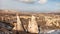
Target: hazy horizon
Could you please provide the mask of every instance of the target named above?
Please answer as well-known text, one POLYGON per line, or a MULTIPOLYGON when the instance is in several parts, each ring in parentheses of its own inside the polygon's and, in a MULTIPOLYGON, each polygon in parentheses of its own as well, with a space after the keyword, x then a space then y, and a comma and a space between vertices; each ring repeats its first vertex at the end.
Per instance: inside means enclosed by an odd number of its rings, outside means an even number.
POLYGON ((30 11, 28 12, 32 11, 30 12, 37 12, 35 11, 40 12, 49 12, 56 11, 60 11, 60 0, 30 0, 32 1, 28 0, 0 0, 0 9, 10 9, 22 11, 30 11))

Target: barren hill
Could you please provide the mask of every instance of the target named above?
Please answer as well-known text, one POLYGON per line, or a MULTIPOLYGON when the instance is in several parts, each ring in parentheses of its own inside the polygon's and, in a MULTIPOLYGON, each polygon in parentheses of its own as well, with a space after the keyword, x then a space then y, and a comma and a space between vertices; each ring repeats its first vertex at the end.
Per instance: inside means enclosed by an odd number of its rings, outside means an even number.
POLYGON ((13 23, 16 23, 16 14, 17 14, 20 16, 21 22, 24 23, 22 24, 27 26, 24 28, 27 28, 29 19, 31 20, 30 16, 31 17, 33 14, 36 18, 36 20, 38 24, 39 27, 40 25, 41 30, 47 30, 56 29, 60 29, 60 13, 36 13, 26 12, 22 12, 11 10, 0 10, 0 21, 3 21, 10 22, 14 25, 13 23))

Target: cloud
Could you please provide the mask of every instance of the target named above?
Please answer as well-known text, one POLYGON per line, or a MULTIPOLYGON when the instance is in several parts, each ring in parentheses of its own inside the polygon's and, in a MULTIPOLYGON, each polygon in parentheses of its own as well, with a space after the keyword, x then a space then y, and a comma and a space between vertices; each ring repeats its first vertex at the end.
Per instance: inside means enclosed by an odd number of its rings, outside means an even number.
POLYGON ((18 0, 25 3, 34 3, 36 1, 34 0, 18 0))
POLYGON ((49 0, 39 0, 38 3, 43 4, 44 4, 49 0))
POLYGON ((60 6, 60 3, 56 3, 56 6, 60 6))

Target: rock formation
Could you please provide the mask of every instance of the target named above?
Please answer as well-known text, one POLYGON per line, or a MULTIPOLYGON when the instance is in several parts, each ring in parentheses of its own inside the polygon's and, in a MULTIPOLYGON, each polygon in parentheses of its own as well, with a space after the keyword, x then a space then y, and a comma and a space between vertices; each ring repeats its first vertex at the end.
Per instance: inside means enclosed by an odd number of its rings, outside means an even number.
POLYGON ((17 16, 17 30, 19 31, 23 31, 23 29, 22 24, 18 15, 17 16))
POLYGON ((31 33, 38 33, 38 26, 35 20, 36 20, 34 15, 33 17, 32 15, 31 20, 32 21, 29 21, 28 27, 28 31, 31 33))

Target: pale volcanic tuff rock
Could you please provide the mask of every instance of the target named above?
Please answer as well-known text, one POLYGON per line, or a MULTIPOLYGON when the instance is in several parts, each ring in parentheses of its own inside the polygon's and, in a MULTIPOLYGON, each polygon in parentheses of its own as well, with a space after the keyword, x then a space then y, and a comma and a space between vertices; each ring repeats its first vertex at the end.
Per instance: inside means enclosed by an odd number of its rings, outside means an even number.
POLYGON ((32 33, 38 33, 38 26, 36 21, 35 22, 36 18, 35 20, 35 16, 32 15, 31 20, 32 21, 29 21, 28 27, 28 31, 32 33))
MULTIPOLYGON (((39 25, 41 27, 41 30, 47 30, 47 29, 50 29, 51 30, 51 29, 60 29, 60 15, 58 15, 53 13, 52 15, 51 13, 41 13, 41 14, 36 14, 36 13, 34 13, 36 18, 36 23, 37 23, 37 25, 39 25)), ((11 12, 7 10, 6 11, 5 13, 4 10, 0 10, 0 11, 3 11, 3 12, 0 12, 0 20, 1 20, 1 17, 3 17, 7 19, 7 17, 4 17, 6 15, 9 17, 9 20, 11 20, 12 21, 16 19, 15 17, 16 17, 16 12, 15 13, 11 11, 11 12), (12 16, 15 15, 15 16, 12 16), (2 16, 2 15, 4 15, 2 16), (14 19, 12 20, 12 19, 14 19), (14 17, 14 18, 13 18, 14 17)), ((29 13, 29 14, 28 13, 26 14, 26 12, 25 13, 17 12, 19 14, 19 18, 20 18, 20 16, 23 16, 23 17, 21 17, 21 18, 23 18, 21 22, 23 21, 23 23, 22 24, 24 25, 24 22, 26 23, 25 25, 27 25, 28 26, 27 23, 29 23, 29 22, 27 22, 28 20, 26 18, 33 19, 31 17, 32 16, 32 13, 29 13), (27 21, 23 20, 26 19, 27 21), (26 17, 26 16, 29 16, 29 17, 26 17), (24 19, 23 17, 25 17, 24 19)), ((33 20, 31 20, 33 22, 33 20)), ((20 19, 21 20, 21 19, 20 19)), ((19 20, 18 20, 19 21, 19 20)), ((37 27, 37 26, 36 26, 37 27)))

